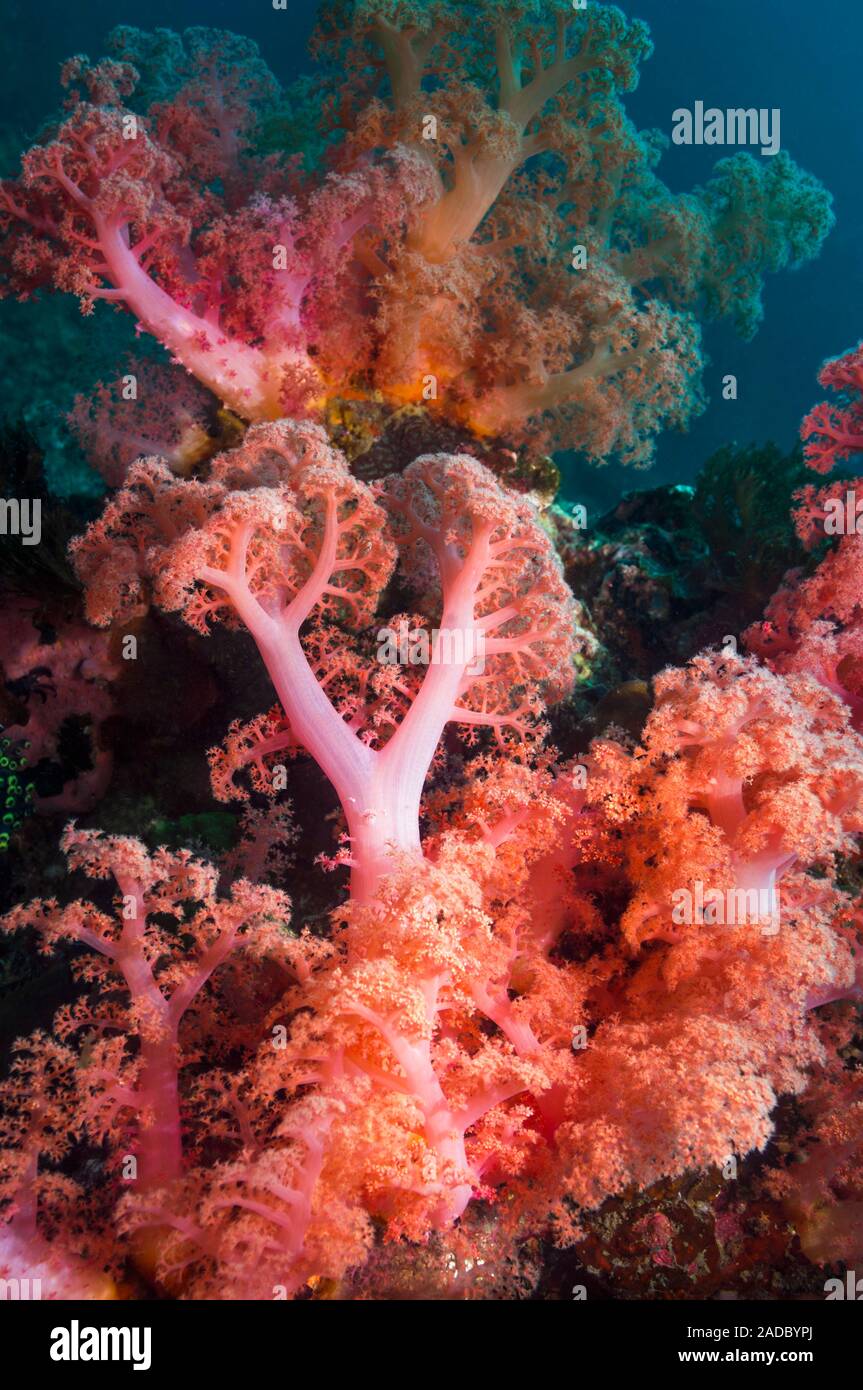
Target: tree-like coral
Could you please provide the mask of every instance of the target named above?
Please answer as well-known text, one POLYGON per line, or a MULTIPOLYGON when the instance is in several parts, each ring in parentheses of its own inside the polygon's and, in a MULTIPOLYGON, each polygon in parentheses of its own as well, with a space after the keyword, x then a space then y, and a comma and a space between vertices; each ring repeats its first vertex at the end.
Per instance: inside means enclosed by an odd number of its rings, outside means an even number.
POLYGON ((806 677, 787 681, 748 663, 712 656, 697 659, 687 670, 664 672, 642 744, 632 755, 615 744, 594 744, 587 798, 619 829, 628 893, 620 927, 631 969, 616 971, 596 999, 600 1021, 581 1058, 580 1082, 566 1097, 548 1195, 561 1190, 583 1208, 633 1183, 642 1186, 764 1147, 772 1131, 771 1112, 780 1093, 803 1091, 812 1069, 827 1057, 811 1011, 834 999, 858 997, 860 970, 855 932, 843 924, 848 900, 823 876, 837 850, 852 846, 859 829, 863 747, 841 703, 806 677))
MULTIPOLYGON (((850 706, 855 728, 863 728, 863 480, 850 478, 818 488, 807 486, 796 492, 795 524, 805 548, 823 557, 811 572, 791 571, 769 605, 762 622, 754 624, 745 635, 750 647, 768 660, 774 669, 785 672, 808 672, 850 706)), ((845 394, 846 406, 840 409, 821 404, 804 420, 801 430, 807 463, 817 472, 828 473, 834 465, 863 451, 863 435, 855 436, 860 410, 858 394, 863 384, 859 349, 826 364, 819 380, 845 394)))
MULTIPOLYGON (((155 606, 205 637, 217 625, 251 636, 277 697, 269 710, 234 720, 210 761, 215 796, 244 804, 240 843, 220 864, 71 825, 62 837, 71 872, 91 879, 91 900, 39 897, 0 922, 72 957, 77 990, 46 1035, 25 1040, 2 1093, 0 1270, 17 1278, 44 1269, 54 1292, 112 1293, 123 1269, 166 1296, 291 1298, 321 1286, 372 1287, 387 1244, 456 1271, 485 1260, 515 1271, 524 1239, 577 1240, 586 1211, 617 1195, 765 1149, 779 1096, 800 1095, 820 1068, 834 1078, 838 1048, 820 1011, 861 998, 859 915, 841 872, 863 833, 863 743, 855 700, 861 536, 847 537, 803 583, 789 582, 770 614, 768 661, 709 651, 656 677, 646 726, 608 732, 573 763, 546 744, 550 709, 569 694, 590 639, 537 506, 471 453, 554 438, 593 456, 647 462, 657 430, 686 422, 700 401, 698 316, 728 315, 745 335, 759 322, 762 276, 814 254, 832 221, 827 194, 786 156, 724 159, 705 188, 673 196, 656 175, 662 137, 633 127, 622 106, 651 47, 646 27, 610 5, 531 0, 349 0, 325 7, 317 37, 323 124, 342 136, 318 142, 319 177, 264 145, 280 121, 280 91, 252 43, 212 31, 115 31, 108 60, 65 64, 66 114, 0 193, 3 289, 26 296, 50 285, 126 308, 182 367, 133 370, 143 407, 132 421, 116 385, 76 403, 74 421, 115 491, 70 551, 91 623, 107 631, 155 606), (350 868, 350 886, 292 925, 283 879, 299 798, 282 764, 306 752, 336 793, 340 843, 322 866, 350 868), (356 473, 323 429, 335 406, 409 411, 427 403, 423 428, 457 442, 411 450, 408 424, 356 473)), ((812 1223, 857 1158, 856 1112, 829 1159, 797 1175, 798 1207, 812 1223)), ((800 537, 815 541, 833 492, 801 497, 800 537)))
POLYGON ((279 108, 278 86, 251 42, 213 30, 151 36, 123 27, 112 36, 113 57, 95 65, 78 56, 64 66, 70 112, 49 140, 25 154, 20 180, 0 186, 3 290, 24 297, 50 285, 77 294, 86 313, 102 298, 123 307, 224 404, 251 422, 289 414, 321 417, 340 398, 426 403, 432 411, 484 435, 552 441, 595 457, 646 463, 659 430, 685 425, 701 402, 697 315, 729 315, 746 335, 759 323, 763 275, 815 255, 832 222, 829 196, 783 152, 766 161, 744 153, 721 161, 711 182, 690 194, 672 195, 655 172, 665 137, 635 129, 622 106, 652 48, 646 26, 604 3, 575 14, 568 3, 431 0, 424 4, 377 2, 325 6, 314 48, 322 63, 319 120, 324 129, 343 128, 316 182, 300 176, 295 159, 256 151, 256 133, 279 108))
POLYGON ((801 428, 807 463, 818 473, 828 473, 840 461, 848 459, 863 452, 863 343, 855 349, 825 364, 819 376, 821 385, 838 393, 839 403, 832 405, 825 402, 816 406, 805 419, 801 428))
MULTIPOLYGON (((62 841, 71 869, 82 869, 91 879, 113 878, 119 894, 117 921, 82 900, 61 909, 56 900, 41 900, 13 910, 1 922, 6 931, 35 928, 47 953, 63 940, 81 943, 97 954, 83 965, 83 977, 94 989, 88 999, 65 1012, 57 1025, 64 1038, 92 1029, 94 1039, 80 1085, 87 1099, 84 1114, 89 1130, 99 1138, 125 1136, 131 1127, 130 1151, 136 1157, 136 1178, 144 1188, 160 1186, 180 1176, 181 1128, 178 1088, 180 1026, 203 988, 248 933, 250 947, 259 955, 277 944, 279 924, 287 920, 289 904, 283 893, 237 880, 227 901, 216 898, 216 870, 194 860, 186 851, 148 855, 139 841, 69 828, 62 841), (119 1003, 115 1000, 121 982, 126 998, 119 1003)), ((209 1028, 217 1026, 217 1010, 209 1019, 209 1028)))
POLYGON ((140 1153, 142 1182, 128 1186, 117 1217, 129 1250, 164 1290, 196 1297, 280 1297, 320 1280, 343 1280, 367 1259, 376 1228, 419 1244, 459 1222, 461 1244, 490 1240, 483 1209, 494 1211, 500 1257, 520 1238, 550 1229, 564 1243, 579 1234, 580 1213, 632 1184, 641 1187, 765 1147, 778 1095, 800 1092, 829 1054, 815 1018, 823 1004, 860 995, 857 931, 830 873, 833 857, 858 831, 863 747, 842 704, 808 677, 784 678, 756 666, 707 656, 665 678, 641 748, 597 742, 583 765, 564 770, 480 757, 463 785, 431 798, 425 857, 397 854, 336 913, 330 939, 287 935, 285 896, 239 883, 229 904, 214 901, 215 870, 125 841, 70 831, 66 845, 90 873, 114 872, 126 902, 143 886, 147 914, 118 929, 91 904, 36 904, 16 910, 6 923, 80 940, 108 958, 85 975, 96 991, 58 1019, 61 1038, 92 1026, 75 1114, 84 1131, 118 1153, 140 1153), (245 924, 254 919, 250 944, 266 950, 285 984, 274 994, 252 967, 206 984, 245 924), (134 997, 139 973, 145 992, 131 1019, 141 1052, 113 1034, 123 1021, 105 987, 118 967, 134 997), (154 1048, 170 1083, 170 1105, 138 1105, 154 1048), (145 1002, 152 993, 157 1013, 186 1018, 179 1041, 199 1065, 186 1069, 145 1002), (160 1117, 175 1138, 169 1173, 162 1142, 155 1180, 144 1160, 160 1117), (122 943, 143 919, 142 955, 122 943), (198 940, 197 956, 175 952, 188 935, 198 940), (623 891, 623 915, 600 908, 623 891), (686 894, 694 910, 677 915, 686 894))
POLYGON ((40 1033, 18 1042, 8 1075, 0 1085, 0 1198, 4 1217, 0 1232, 0 1276, 22 1297, 57 1299, 109 1299, 116 1296, 116 1284, 99 1266, 112 1260, 104 1236, 94 1231, 86 1193, 56 1167, 83 1132, 74 1051, 56 1040, 40 1033))
MULTIPOLYGON (((159 604, 204 632, 219 618, 246 626, 258 645, 285 715, 230 734, 229 765, 261 764, 280 750, 302 747, 314 757, 337 791, 347 821, 353 894, 367 900, 397 854, 419 854, 419 809, 425 779, 447 723, 493 731, 501 745, 525 743, 541 731, 542 697, 556 699, 571 685, 577 636, 574 607, 548 537, 529 502, 507 492, 476 459, 441 455, 421 458, 374 492, 355 478, 318 427, 285 421, 251 428, 241 448, 215 459, 208 482, 178 480, 159 460, 141 461, 130 470, 127 483, 73 550, 92 620, 103 625, 142 602, 146 583, 159 604), (371 621, 398 554, 408 583, 437 596, 437 614, 424 665, 394 664, 385 659, 390 628, 378 632, 378 653, 363 661, 341 638, 338 622, 361 630, 371 621), (318 621, 303 641, 303 631, 312 618, 318 621)), ((217 762, 218 787, 229 790, 224 761, 217 762)))
POLYGON ((370 221, 385 228, 422 194, 422 174, 408 156, 398 154, 352 175, 332 178, 297 203, 289 168, 251 166, 252 193, 236 208, 227 166, 240 158, 259 85, 252 44, 225 66, 231 37, 213 33, 194 44, 193 75, 170 105, 157 104, 144 120, 120 104, 133 91, 137 75, 132 65, 109 62, 90 68, 85 59, 76 59, 64 69, 65 82, 83 81, 91 100, 76 99, 51 144, 35 147, 25 156, 21 183, 1 189, 3 217, 10 230, 5 253, 8 285, 25 297, 45 284, 76 293, 87 313, 100 298, 121 304, 219 399, 246 418, 272 418, 302 405, 310 391, 320 390, 320 375, 308 356, 316 333, 307 334, 300 311, 316 321, 309 293, 317 278, 339 278, 345 271, 351 239, 370 221), (203 97, 215 67, 230 74, 231 90, 207 116, 203 97))
POLYGON ((656 679, 656 704, 645 731, 644 747, 655 765, 674 758, 657 782, 657 820, 675 829, 657 841, 653 815, 643 813, 631 841, 640 888, 621 923, 628 940, 677 939, 678 927, 692 924, 672 911, 667 886, 696 893, 683 865, 694 867, 706 890, 730 888, 753 902, 741 902, 740 922, 778 922, 780 881, 797 867, 829 864, 836 855, 854 848, 854 836, 863 831, 861 808, 863 744, 851 729, 847 709, 810 678, 795 675, 783 680, 753 663, 709 655, 697 658, 685 671, 668 670, 656 679))

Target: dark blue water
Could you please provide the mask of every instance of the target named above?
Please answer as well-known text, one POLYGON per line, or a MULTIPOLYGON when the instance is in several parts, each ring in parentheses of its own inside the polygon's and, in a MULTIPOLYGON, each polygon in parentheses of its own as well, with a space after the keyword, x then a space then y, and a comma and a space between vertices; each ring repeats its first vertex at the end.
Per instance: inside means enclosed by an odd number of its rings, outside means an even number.
MULTIPOLYGON (((744 443, 772 438, 785 447, 792 445, 800 419, 816 397, 815 375, 820 363, 863 337, 863 122, 859 113, 863 64, 863 5, 843 0, 640 0, 623 8, 649 22, 657 48, 627 106, 639 124, 670 131, 672 110, 701 100, 719 107, 780 107, 783 145, 803 167, 815 173, 834 194, 838 223, 819 260, 792 274, 784 273, 767 281, 765 323, 752 343, 743 343, 725 326, 707 326, 709 408, 686 436, 665 436, 653 471, 647 476, 612 467, 588 485, 588 492, 609 499, 622 489, 652 481, 688 480, 712 451, 733 440, 744 443), (721 401, 719 382, 727 371, 739 377, 740 397, 735 403, 721 401)), ((117 23, 178 28, 196 24, 233 29, 256 38, 270 67, 283 81, 293 78, 307 63, 304 50, 317 7, 315 0, 292 0, 286 12, 274 11, 268 0, 149 0, 91 0, 71 6, 56 0, 2 0, 6 60, 0 91, 0 127, 25 137, 57 102, 57 65, 73 52, 100 53, 102 38, 117 23)), ((660 170, 675 191, 706 179, 717 154, 709 149, 671 147, 660 170)), ((584 488, 572 474, 568 491, 584 488)))
MULTIPOLYGON (((755 340, 745 345, 727 327, 708 326, 704 339, 714 366, 707 369, 712 405, 685 438, 664 439, 659 452, 659 471, 664 478, 685 475, 690 465, 733 437, 744 443, 772 438, 784 446, 792 443, 801 417, 818 396, 814 376, 822 360, 863 338, 863 181, 863 122, 860 117, 860 92, 863 63, 863 5, 846 0, 641 0, 630 9, 651 24, 656 50, 628 107, 640 124, 670 130, 671 111, 700 99, 718 107, 780 107, 782 115, 782 144, 801 165, 818 176, 834 195, 837 224, 819 259, 797 272, 767 279, 765 320, 755 340), (722 402, 717 386, 726 370, 740 377, 740 399, 735 403, 722 402)), ((672 147, 660 169, 672 189, 683 189, 707 178, 716 153, 704 148, 672 147)))

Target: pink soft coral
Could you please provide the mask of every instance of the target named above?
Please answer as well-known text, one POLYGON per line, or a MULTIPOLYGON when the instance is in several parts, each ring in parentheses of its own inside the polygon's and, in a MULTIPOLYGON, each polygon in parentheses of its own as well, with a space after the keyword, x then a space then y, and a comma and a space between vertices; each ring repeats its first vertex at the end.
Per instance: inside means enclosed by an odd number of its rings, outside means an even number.
POLYGON ((778 677, 755 663, 706 654, 682 670, 668 669, 656 681, 657 702, 645 732, 645 752, 659 772, 664 760, 672 759, 656 779, 657 812, 674 831, 657 841, 653 817, 646 815, 630 841, 642 890, 623 916, 623 931, 633 943, 653 938, 677 939, 680 922, 672 912, 667 888, 695 890, 689 872, 694 869, 705 888, 729 889, 751 901, 753 925, 777 912, 781 880, 796 867, 830 864, 836 855, 852 850, 863 827, 863 741, 851 730, 847 709, 808 676, 778 677))
POLYGON ((240 449, 216 459, 208 482, 180 482, 156 459, 138 463, 99 521, 72 547, 78 571, 87 586, 89 617, 103 624, 141 601, 146 585, 164 608, 178 611, 201 632, 217 619, 243 623, 254 637, 278 694, 286 721, 233 734, 236 766, 300 746, 315 758, 339 794, 348 826, 353 895, 368 900, 399 854, 419 854, 419 798, 446 725, 491 729, 502 745, 530 740, 541 726, 542 698, 558 698, 573 680, 575 610, 552 547, 530 503, 508 492, 471 457, 424 456, 376 493, 355 479, 319 428, 287 422, 251 429, 240 449), (435 597, 439 616, 422 679, 406 685, 375 660, 359 664, 341 641, 301 636, 308 621, 366 627, 399 555, 407 579, 435 597))
POLYGON ((222 102, 214 130, 203 107, 219 105, 217 90, 201 101, 215 56, 203 48, 197 53, 196 71, 170 108, 155 106, 145 120, 121 105, 138 78, 134 68, 125 64, 122 84, 104 81, 105 65, 83 73, 101 101, 78 101, 50 144, 35 147, 24 157, 21 183, 0 188, 0 213, 11 231, 6 263, 17 292, 26 295, 46 284, 76 293, 87 313, 99 299, 120 304, 207 388, 246 419, 276 418, 321 390, 321 376, 309 352, 318 326, 313 303, 317 280, 344 276, 352 238, 368 223, 383 227, 404 217, 407 206, 423 197, 424 173, 414 157, 402 150, 372 167, 329 181, 297 202, 289 170, 266 170, 256 194, 235 208, 228 177, 220 197, 208 182, 233 160, 231 143, 238 149, 237 126, 250 124, 254 90, 235 73, 231 98, 222 102))
POLYGON ((121 485, 130 464, 138 457, 159 454, 177 474, 185 475, 214 452, 214 399, 190 377, 170 368, 143 361, 128 363, 122 379, 109 384, 99 383, 91 395, 77 395, 67 421, 89 460, 111 487, 121 485))
POLYGON ((131 1151, 137 1156, 138 1180, 143 1187, 162 1185, 180 1175, 181 1129, 178 1092, 179 1038, 182 1019, 212 976, 247 935, 259 954, 277 941, 279 924, 288 918, 289 903, 282 893, 238 880, 228 900, 216 897, 216 870, 195 860, 186 852, 148 854, 138 840, 110 836, 69 826, 62 839, 71 869, 81 869, 92 879, 114 878, 118 894, 115 920, 83 900, 61 909, 55 900, 39 900, 11 911, 0 924, 6 931, 35 928, 47 953, 61 940, 80 942, 97 955, 86 960, 82 975, 95 990, 88 1001, 63 1012, 61 1034, 69 1037, 92 1027, 101 1041, 94 1043, 80 1084, 94 1106, 86 1119, 99 1134, 126 1133, 132 1116, 131 1151), (133 1057, 129 1044, 136 1038, 137 1046, 133 1057))
POLYGON ((821 403, 814 408, 803 422, 801 433, 805 446, 806 461, 816 472, 827 473, 838 463, 863 452, 863 345, 825 364, 819 376, 821 385, 838 393, 838 404, 821 403))
POLYGON ((256 122, 278 99, 278 85, 250 41, 207 29, 153 37, 124 28, 112 39, 117 58, 93 66, 77 57, 64 68, 71 112, 52 138, 24 155, 21 179, 0 185, 0 287, 24 297, 48 285, 77 294, 87 313, 100 298, 123 307, 222 403, 252 422, 292 414, 320 418, 333 400, 360 399, 380 409, 414 402, 477 432, 578 447, 592 457, 645 464, 660 429, 684 426, 701 407, 698 315, 730 315, 746 335, 759 323, 763 275, 815 255, 832 223, 829 195, 782 152, 767 162, 743 153, 721 162, 708 186, 675 196, 658 179, 658 134, 635 128, 622 105, 651 49, 647 27, 606 4, 575 14, 568 0, 508 6, 483 0, 469 25, 462 0, 418 4, 379 1, 324 9, 315 46, 323 61, 324 175, 302 177, 296 159, 255 153, 256 122), (160 86, 169 88, 168 100, 147 100, 160 86))
MULTIPOLYGON (((752 626, 745 636, 750 648, 783 673, 808 672, 849 706, 855 728, 863 728, 863 494, 863 479, 833 482, 820 489, 806 487, 797 494, 796 526, 806 549, 817 550, 827 539, 832 544, 815 569, 808 573, 792 571, 769 605, 763 621, 752 626)), ((828 406, 819 407, 802 425, 808 461, 818 472, 828 472, 835 463, 863 449, 863 436, 853 436, 860 405, 855 395, 863 386, 860 349, 826 365, 821 376, 822 382, 853 394, 841 427, 817 428, 813 421, 824 423, 828 406)))
POLYGON ((17 610, 7 606, 0 617, 3 678, 15 712, 8 717, 6 727, 10 740, 21 748, 31 769, 40 764, 62 767, 62 739, 71 726, 88 733, 90 765, 64 775, 63 786, 36 799, 41 809, 77 814, 89 811, 106 792, 112 775, 113 759, 101 728, 115 709, 111 687, 120 674, 120 664, 113 656, 110 635, 96 632, 80 620, 66 622, 54 630, 37 628, 35 605, 20 605, 17 610))
POLYGON ((0 1085, 0 1202, 3 1208, 3 1223, 0 1227, 0 1277, 22 1297, 53 1299, 109 1299, 116 1296, 116 1283, 99 1267, 108 1255, 104 1239, 93 1234, 93 1216, 86 1194, 75 1183, 44 1164, 56 1165, 67 1155, 82 1130, 76 1078, 76 1056, 68 1047, 38 1032, 29 1039, 17 1042, 8 1075, 0 1085))

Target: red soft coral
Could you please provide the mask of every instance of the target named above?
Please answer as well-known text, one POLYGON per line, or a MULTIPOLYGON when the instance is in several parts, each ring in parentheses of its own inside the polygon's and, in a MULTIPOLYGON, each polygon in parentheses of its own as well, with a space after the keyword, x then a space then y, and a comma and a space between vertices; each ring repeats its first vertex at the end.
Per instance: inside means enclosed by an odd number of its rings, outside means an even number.
MULTIPOLYGON (((863 729, 863 525, 861 520, 862 480, 833 483, 819 490, 807 486, 797 496, 796 525, 806 548, 816 550, 828 539, 832 546, 811 573, 791 572, 768 606, 763 622, 754 624, 745 635, 750 648, 783 673, 808 672, 849 706, 855 729, 863 729)), ((821 382, 852 393, 861 390, 861 349, 826 365, 821 382)), ((819 471, 828 472, 835 462, 863 448, 863 435, 856 444, 846 428, 843 446, 833 434, 808 460, 819 471)), ((811 415, 802 427, 803 439, 814 439, 811 415)), ((849 430, 860 402, 852 404, 845 424, 849 430)))
POLYGON ((838 392, 839 404, 822 403, 814 407, 803 423, 801 433, 805 446, 804 452, 808 465, 820 473, 829 473, 837 463, 863 452, 863 342, 857 348, 825 364, 819 376, 820 385, 838 392))

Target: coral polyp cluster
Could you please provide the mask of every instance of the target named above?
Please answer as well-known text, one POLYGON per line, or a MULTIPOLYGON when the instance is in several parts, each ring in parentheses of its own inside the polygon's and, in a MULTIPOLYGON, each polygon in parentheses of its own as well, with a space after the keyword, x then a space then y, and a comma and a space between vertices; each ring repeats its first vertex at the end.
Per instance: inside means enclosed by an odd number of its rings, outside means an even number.
POLYGON ((123 27, 111 36, 112 57, 94 64, 78 57, 63 67, 68 113, 48 140, 25 154, 20 180, 0 188, 4 290, 25 296, 48 284, 77 295, 86 313, 101 299, 123 307, 218 399, 247 421, 325 414, 329 400, 380 397, 394 407, 417 402, 483 436, 549 440, 579 448, 593 458, 647 463, 658 431, 684 426, 701 404, 699 316, 728 316, 746 336, 759 324, 763 276, 816 254, 832 222, 829 194, 783 152, 767 162, 744 152, 720 161, 707 186, 673 195, 656 172, 665 137, 636 129, 623 105, 652 49, 646 26, 603 4, 574 14, 569 3, 467 6, 455 0, 427 4, 354 4, 325 10, 318 35, 320 126, 329 133, 319 167, 307 171, 293 152, 266 152, 266 134, 284 97, 252 42, 212 31, 190 30, 168 43, 123 27))

